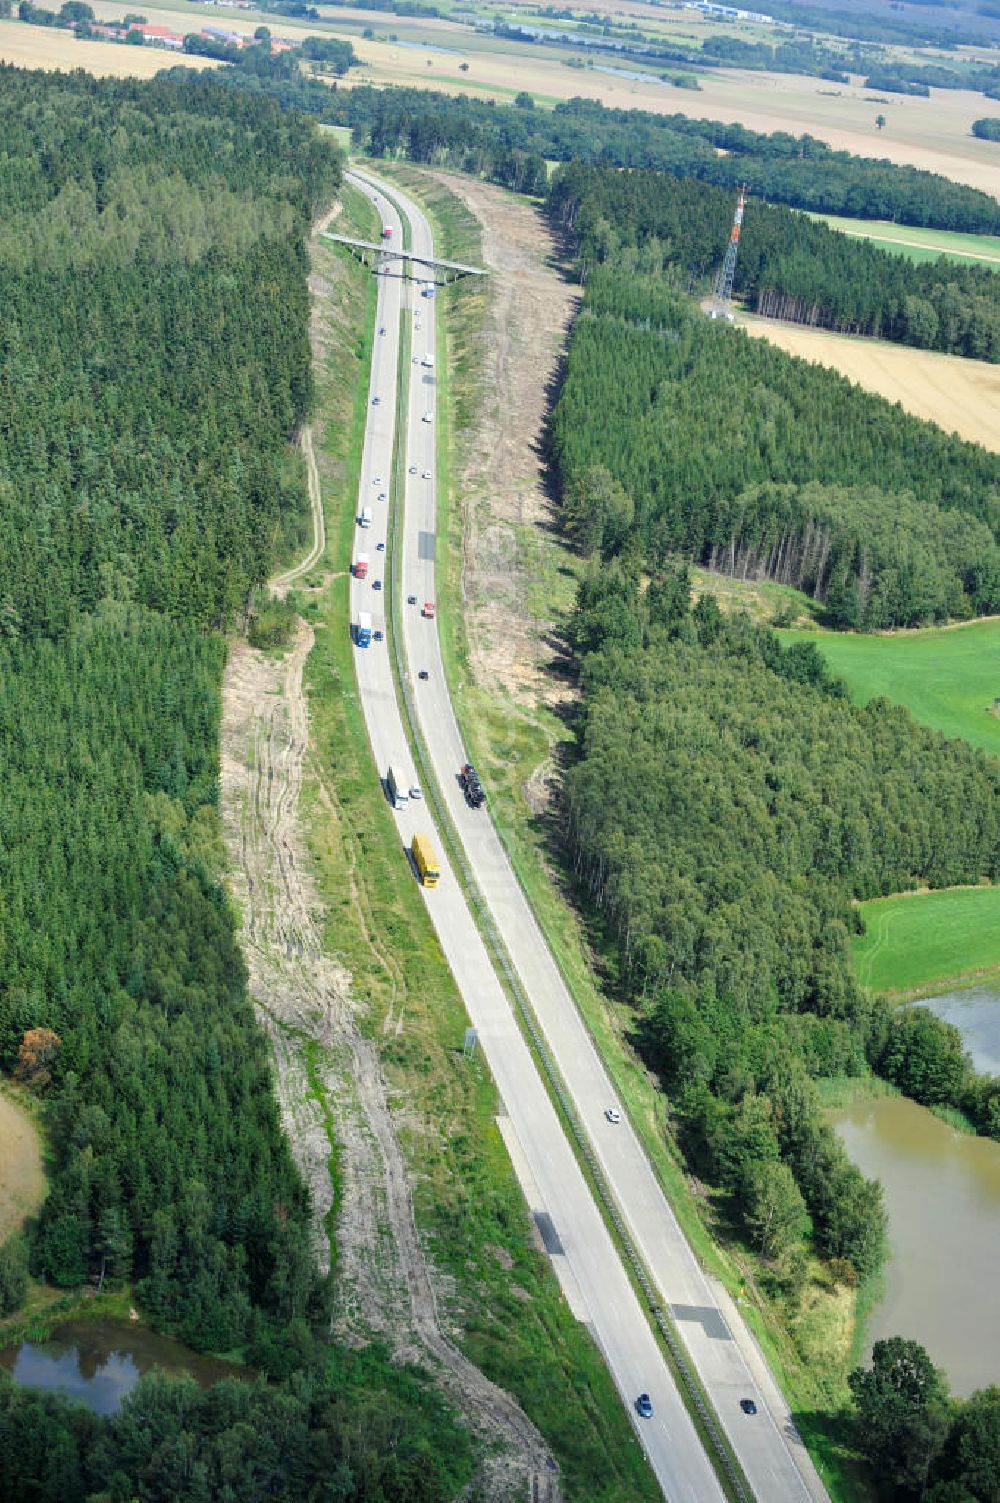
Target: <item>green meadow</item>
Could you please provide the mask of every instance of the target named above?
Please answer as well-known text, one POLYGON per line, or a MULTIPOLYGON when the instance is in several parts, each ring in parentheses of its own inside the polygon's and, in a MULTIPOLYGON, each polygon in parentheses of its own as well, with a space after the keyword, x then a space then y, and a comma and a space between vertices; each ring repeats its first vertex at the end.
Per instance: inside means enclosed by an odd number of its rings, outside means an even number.
POLYGON ((993 711, 994 701, 1000 697, 1000 618, 951 628, 931 629, 877 636, 803 631, 782 631, 783 640, 813 640, 834 670, 845 680, 853 699, 862 704, 879 694, 906 706, 920 723, 1000 756, 1000 719, 993 711))
POLYGON ((809 216, 821 219, 832 228, 855 237, 867 239, 880 248, 903 255, 916 262, 937 259, 941 255, 968 264, 972 261, 1000 269, 1000 238, 910 226, 881 221, 870 221, 819 214, 809 216))
POLYGON ((979 887, 917 893, 875 900, 861 905, 866 934, 853 945, 858 980, 868 989, 905 995, 928 994, 941 986, 1000 971, 1000 887, 979 887))

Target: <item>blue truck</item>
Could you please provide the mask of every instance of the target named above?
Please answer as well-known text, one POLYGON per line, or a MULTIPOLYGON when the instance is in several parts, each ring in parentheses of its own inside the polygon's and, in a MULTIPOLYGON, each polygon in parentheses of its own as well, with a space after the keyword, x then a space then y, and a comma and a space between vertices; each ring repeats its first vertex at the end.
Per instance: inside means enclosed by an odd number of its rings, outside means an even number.
POLYGON ((366 648, 370 646, 372 638, 372 626, 370 613, 364 612, 359 612, 354 625, 354 639, 356 646, 366 648))

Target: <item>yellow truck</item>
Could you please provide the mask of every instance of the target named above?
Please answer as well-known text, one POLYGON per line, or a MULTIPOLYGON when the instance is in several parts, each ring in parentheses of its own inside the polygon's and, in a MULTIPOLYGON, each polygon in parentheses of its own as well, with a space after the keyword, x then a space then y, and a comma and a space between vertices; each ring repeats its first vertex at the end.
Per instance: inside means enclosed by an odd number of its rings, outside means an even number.
POLYGON ((412 837, 411 852, 420 880, 425 887, 436 887, 440 879, 440 870, 437 856, 428 836, 418 833, 412 837))

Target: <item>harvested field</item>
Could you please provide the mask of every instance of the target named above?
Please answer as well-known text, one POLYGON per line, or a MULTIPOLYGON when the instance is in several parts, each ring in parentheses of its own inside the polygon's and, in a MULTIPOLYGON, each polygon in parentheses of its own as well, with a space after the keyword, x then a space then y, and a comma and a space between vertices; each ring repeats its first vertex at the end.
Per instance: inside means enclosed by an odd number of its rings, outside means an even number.
POLYGON ((788 353, 831 367, 866 389, 898 403, 909 412, 963 438, 1000 453, 1000 365, 768 320, 748 315, 739 315, 738 321, 752 336, 765 338, 788 353))
MULTIPOLYGON (((129 46, 108 42, 79 40, 69 31, 29 25, 19 21, 0 21, 0 61, 25 68, 63 71, 81 68, 97 76, 108 76, 149 78, 164 69, 177 65, 176 55, 159 48, 129 46)), ((218 67, 218 63, 209 58, 184 57, 184 65, 198 69, 218 67)), ((107 7, 108 15, 121 16, 123 7, 107 7)), ((167 17, 167 24, 177 25, 178 17, 167 17)))
POLYGON ((0 1243, 40 1206, 46 1189, 40 1139, 30 1115, 7 1096, 0 1095, 0 1243))

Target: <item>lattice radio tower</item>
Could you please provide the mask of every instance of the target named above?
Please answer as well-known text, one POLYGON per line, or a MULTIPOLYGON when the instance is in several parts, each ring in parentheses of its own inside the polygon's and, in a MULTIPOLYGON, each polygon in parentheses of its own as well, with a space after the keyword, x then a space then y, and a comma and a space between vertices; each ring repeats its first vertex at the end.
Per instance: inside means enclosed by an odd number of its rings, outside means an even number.
POLYGON ((725 258, 715 283, 714 293, 713 316, 727 315, 731 303, 740 236, 747 196, 747 187, 744 183, 740 188, 725 258))

